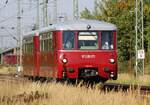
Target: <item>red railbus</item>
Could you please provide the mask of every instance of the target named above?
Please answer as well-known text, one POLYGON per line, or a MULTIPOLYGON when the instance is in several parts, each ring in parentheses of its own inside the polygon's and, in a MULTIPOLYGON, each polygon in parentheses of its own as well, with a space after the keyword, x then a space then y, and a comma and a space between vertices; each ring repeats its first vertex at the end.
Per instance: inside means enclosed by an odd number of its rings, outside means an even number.
POLYGON ((112 24, 100 21, 94 20, 77 20, 75 21, 68 21, 51 25, 48 27, 38 30, 36 30, 26 34, 23 39, 23 75, 30 77, 42 77, 60 79, 78 79, 82 78, 95 79, 105 81, 109 79, 117 80, 117 34, 116 30, 117 30, 116 26, 112 24))

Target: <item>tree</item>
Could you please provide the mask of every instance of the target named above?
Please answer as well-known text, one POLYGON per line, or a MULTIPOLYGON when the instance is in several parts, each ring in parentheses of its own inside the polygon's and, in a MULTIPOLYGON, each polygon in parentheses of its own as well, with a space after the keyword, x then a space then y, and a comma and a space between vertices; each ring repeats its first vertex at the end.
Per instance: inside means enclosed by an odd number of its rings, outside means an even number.
POLYGON ((82 17, 83 17, 87 19, 87 18, 90 19, 94 19, 94 18, 90 11, 86 8, 82 11, 81 16, 82 17))
POLYGON ((144 45, 146 49, 147 52, 150 52, 150 7, 149 9, 150 5, 150 0, 149 3, 144 5, 144 11, 143 9, 144 13, 144 27, 145 41, 145 45, 144 45))

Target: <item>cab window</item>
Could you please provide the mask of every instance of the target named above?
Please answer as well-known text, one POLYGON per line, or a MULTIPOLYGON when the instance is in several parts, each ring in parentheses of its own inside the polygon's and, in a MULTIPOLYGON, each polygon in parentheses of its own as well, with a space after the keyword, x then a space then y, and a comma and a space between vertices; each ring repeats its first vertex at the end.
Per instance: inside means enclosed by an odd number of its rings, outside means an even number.
POLYGON ((75 33, 72 31, 65 31, 63 32, 62 41, 63 49, 69 49, 67 50, 75 48, 75 43, 74 45, 75 41, 75 33))
POLYGON ((101 35, 101 49, 104 50, 110 50, 114 49, 113 35, 113 32, 102 32, 101 35))

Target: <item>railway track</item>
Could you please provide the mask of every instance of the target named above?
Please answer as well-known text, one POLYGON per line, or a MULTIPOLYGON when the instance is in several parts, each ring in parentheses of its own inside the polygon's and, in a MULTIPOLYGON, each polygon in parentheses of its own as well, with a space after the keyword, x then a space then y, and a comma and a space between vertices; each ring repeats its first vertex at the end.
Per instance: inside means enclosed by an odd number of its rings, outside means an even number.
POLYGON ((0 81, 3 82, 7 82, 5 81, 10 82, 22 82, 26 80, 26 79, 20 76, 17 77, 15 74, 0 74, 0 81))
POLYGON ((130 91, 136 91, 142 94, 150 94, 150 86, 144 86, 138 85, 124 84, 110 83, 106 83, 105 85, 104 83, 103 90, 106 91, 113 91, 111 90, 116 91, 125 91, 123 92, 130 91))

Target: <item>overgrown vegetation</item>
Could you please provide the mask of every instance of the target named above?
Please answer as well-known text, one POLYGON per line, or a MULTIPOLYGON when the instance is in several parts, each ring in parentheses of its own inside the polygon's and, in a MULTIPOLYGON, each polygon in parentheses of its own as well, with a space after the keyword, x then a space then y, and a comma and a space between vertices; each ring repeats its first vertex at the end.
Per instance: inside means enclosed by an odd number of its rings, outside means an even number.
POLYGON ((95 88, 88 88, 80 85, 80 84, 77 86, 73 86, 71 85, 69 86, 65 84, 55 83, 41 83, 34 83, 26 82, 17 84, 12 82, 0 82, 0 91, 1 89, 0 96, 0 105, 149 105, 150 103, 150 96, 148 95, 142 96, 136 91, 121 92, 123 91, 116 92, 112 91, 113 92, 105 92, 101 91, 98 87, 100 86, 95 86, 95 88))
MULTIPOLYGON (((95 8, 92 12, 86 8, 85 9, 85 10, 81 12, 81 18, 92 19, 96 19, 106 21, 112 23, 116 25, 118 29, 118 57, 119 65, 125 63, 123 62, 127 62, 127 65, 131 64, 130 65, 132 68, 133 70, 135 58, 135 12, 134 14, 135 8, 135 0, 102 0, 98 2, 95 2, 95 8)), ((144 47, 146 52, 146 56, 145 63, 146 65, 150 64, 150 54, 149 56, 150 50, 150 8, 150 4, 149 0, 144 0, 144 40, 144 47)), ((127 68, 123 69, 125 70, 131 68, 126 66, 127 68)))

